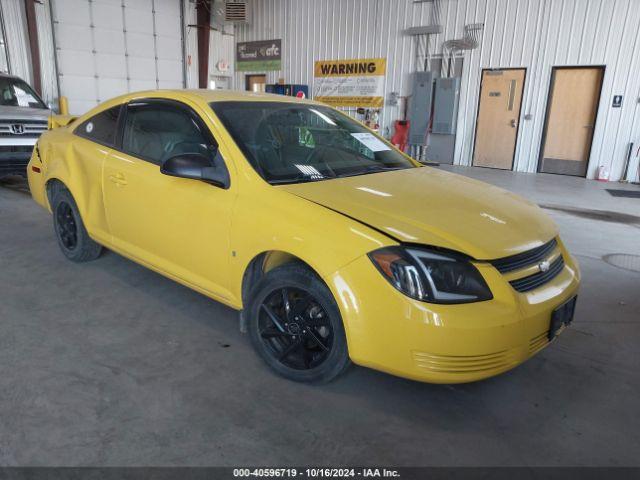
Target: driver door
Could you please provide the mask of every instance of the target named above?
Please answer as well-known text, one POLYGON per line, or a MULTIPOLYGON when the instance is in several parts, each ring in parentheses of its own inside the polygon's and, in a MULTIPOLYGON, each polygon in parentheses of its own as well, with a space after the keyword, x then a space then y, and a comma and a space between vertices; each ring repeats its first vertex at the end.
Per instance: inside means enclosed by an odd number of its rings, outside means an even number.
POLYGON ((223 300, 230 298, 228 281, 230 260, 229 233, 231 211, 235 196, 234 186, 223 189, 201 181, 168 176, 161 173, 160 166, 166 159, 181 153, 201 153, 210 157, 212 161, 224 162, 211 132, 196 112, 183 103, 164 99, 149 99, 128 103, 124 116, 120 148, 111 152, 106 160, 103 175, 105 209, 114 247, 130 257, 194 288, 223 300))

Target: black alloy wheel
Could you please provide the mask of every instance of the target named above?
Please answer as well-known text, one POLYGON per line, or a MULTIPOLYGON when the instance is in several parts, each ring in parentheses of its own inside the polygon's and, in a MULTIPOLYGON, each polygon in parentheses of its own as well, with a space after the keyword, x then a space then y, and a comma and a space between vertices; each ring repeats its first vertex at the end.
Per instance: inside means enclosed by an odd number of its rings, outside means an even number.
POLYGON ((57 222, 56 221, 57 232, 63 246, 68 250, 75 250, 78 244, 78 227, 75 220, 72 208, 67 202, 63 201, 57 205, 55 214, 57 222))
POLYGON ((285 287, 274 290, 261 304, 258 323, 260 338, 273 358, 286 367, 298 370, 308 370, 319 366, 326 360, 333 345, 334 333, 326 311, 322 307, 309 292, 297 288, 285 287))
POLYGON ((294 381, 313 383, 326 383, 340 375, 350 364, 346 335, 340 311, 330 289, 318 275, 304 264, 293 262, 275 268, 265 273, 249 293, 246 307, 248 318, 249 333, 254 347, 263 360, 279 375, 294 381))
POLYGON ((69 260, 76 262, 84 262, 93 260, 99 257, 102 250, 102 246, 93 240, 89 235, 85 227, 76 203, 70 192, 60 184, 55 184, 51 193, 51 204, 54 229, 57 241, 62 252, 69 260))

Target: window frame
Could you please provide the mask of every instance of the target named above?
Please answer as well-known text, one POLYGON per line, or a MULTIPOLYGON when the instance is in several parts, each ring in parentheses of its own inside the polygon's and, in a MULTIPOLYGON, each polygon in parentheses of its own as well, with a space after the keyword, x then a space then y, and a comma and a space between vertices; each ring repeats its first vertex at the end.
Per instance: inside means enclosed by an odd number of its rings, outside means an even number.
POLYGON ((120 112, 117 135, 116 140, 117 150, 122 153, 160 167, 163 164, 151 158, 142 156, 136 153, 130 152, 124 149, 123 141, 127 118, 129 114, 129 107, 140 103, 161 105, 177 109, 185 112, 197 122, 210 143, 218 152, 219 150, 219 144, 216 140, 214 135, 200 115, 191 107, 183 102, 171 99, 150 97, 150 98, 133 99, 123 104, 123 108, 120 112))
POLYGON ((113 149, 117 149, 119 137, 120 137, 121 124, 123 116, 123 108, 125 104, 120 104, 107 108, 106 108, 88 118, 77 125, 73 130, 73 134, 79 137, 102 146, 113 149), (119 108, 118 115, 116 120, 114 140, 113 144, 99 141, 86 135, 82 128, 88 122, 89 122, 96 117, 114 108, 119 108))

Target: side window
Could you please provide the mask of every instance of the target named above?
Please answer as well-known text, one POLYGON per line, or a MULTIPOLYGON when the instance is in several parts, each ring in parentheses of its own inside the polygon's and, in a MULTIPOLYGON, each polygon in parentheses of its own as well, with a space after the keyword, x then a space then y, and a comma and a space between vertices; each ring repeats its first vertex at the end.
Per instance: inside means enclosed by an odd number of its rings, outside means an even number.
POLYGON ((128 105, 123 135, 122 150, 127 153, 160 165, 168 158, 183 153, 200 153, 207 156, 213 160, 212 155, 214 151, 210 134, 202 122, 191 112, 186 108, 162 102, 137 102, 128 105))
POLYGON ((114 146, 116 141, 118 118, 122 106, 118 105, 102 112, 90 118, 78 126, 74 132, 78 135, 85 138, 107 146, 114 146))

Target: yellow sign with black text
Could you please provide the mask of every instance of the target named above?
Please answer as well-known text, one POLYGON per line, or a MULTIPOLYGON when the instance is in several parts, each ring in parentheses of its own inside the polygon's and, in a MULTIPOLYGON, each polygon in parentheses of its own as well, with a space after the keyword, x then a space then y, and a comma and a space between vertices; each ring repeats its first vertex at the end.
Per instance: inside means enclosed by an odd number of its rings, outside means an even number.
POLYGON ((384 84, 386 69, 386 59, 382 58, 362 59, 316 61, 314 71, 314 99, 333 106, 352 107, 371 107, 378 108, 383 106, 384 84))

